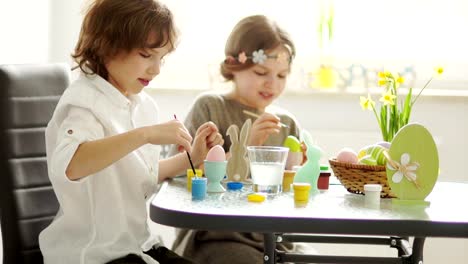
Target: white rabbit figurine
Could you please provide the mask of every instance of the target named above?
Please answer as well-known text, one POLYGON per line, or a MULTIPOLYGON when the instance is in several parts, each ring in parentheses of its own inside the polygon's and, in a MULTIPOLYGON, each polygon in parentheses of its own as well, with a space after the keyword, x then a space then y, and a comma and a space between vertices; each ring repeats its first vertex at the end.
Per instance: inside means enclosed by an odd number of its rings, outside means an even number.
POLYGON ((227 175, 228 181, 245 182, 249 174, 249 160, 247 156, 247 144, 250 134, 251 123, 252 123, 250 119, 247 119, 244 123, 241 130, 239 138, 239 129, 237 125, 231 125, 227 130, 226 134, 230 137, 231 145, 229 150, 230 154, 230 157, 227 163, 226 173, 227 175))

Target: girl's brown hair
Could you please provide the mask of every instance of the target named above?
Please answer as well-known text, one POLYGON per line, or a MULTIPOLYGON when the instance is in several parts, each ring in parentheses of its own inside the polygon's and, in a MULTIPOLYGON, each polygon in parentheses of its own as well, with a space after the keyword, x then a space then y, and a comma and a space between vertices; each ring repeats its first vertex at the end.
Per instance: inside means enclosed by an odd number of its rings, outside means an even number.
POLYGON ((113 57, 119 52, 129 52, 136 48, 157 48, 170 45, 171 51, 175 48, 177 37, 177 32, 173 20, 173 16, 170 10, 164 5, 154 0, 94 0, 91 4, 84 18, 78 42, 72 55, 79 68, 86 74, 96 74, 107 80, 108 73, 105 67, 106 60, 113 57), (148 37, 153 31, 156 35, 156 43, 147 43, 148 37))
MULTIPOLYGON (((245 52, 245 54, 250 55, 255 51, 262 49, 266 52, 282 45, 289 51, 289 62, 291 63, 296 53, 294 44, 287 32, 282 29, 273 21, 262 15, 256 15, 247 17, 238 22, 232 31, 227 41, 225 48, 225 53, 226 57, 230 56, 236 58, 241 52, 245 52)), ((250 58, 244 63, 237 62, 233 63, 229 60, 222 61, 220 69, 221 73, 224 78, 229 81, 234 79, 233 73, 247 69, 253 66, 254 64, 250 58)))

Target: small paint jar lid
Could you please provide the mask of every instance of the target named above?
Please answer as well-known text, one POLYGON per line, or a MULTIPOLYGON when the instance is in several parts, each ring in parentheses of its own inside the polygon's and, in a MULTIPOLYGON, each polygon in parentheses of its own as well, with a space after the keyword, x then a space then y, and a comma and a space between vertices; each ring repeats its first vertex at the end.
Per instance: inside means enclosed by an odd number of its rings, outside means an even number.
POLYGON ((382 188, 383 187, 379 184, 365 184, 364 187, 364 191, 368 191, 381 192, 382 188))
POLYGON ((294 190, 307 191, 311 189, 311 187, 310 183, 293 183, 293 188, 294 190))
POLYGON ((238 190, 242 189, 243 185, 243 183, 241 182, 228 182, 227 185, 227 189, 230 190, 238 190))
POLYGON ((252 193, 247 196, 249 202, 263 202, 265 199, 265 195, 257 193, 252 193))
POLYGON ((320 170, 323 171, 328 171, 329 170, 329 166, 325 164, 321 164, 320 166, 320 170))

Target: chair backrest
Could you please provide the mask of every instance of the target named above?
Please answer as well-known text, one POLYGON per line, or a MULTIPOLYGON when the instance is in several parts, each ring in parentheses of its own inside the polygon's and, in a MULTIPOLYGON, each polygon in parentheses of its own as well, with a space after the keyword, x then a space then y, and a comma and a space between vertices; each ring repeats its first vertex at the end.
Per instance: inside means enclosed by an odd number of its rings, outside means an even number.
POLYGON ((39 233, 52 221, 58 210, 59 205, 48 176, 45 147, 45 128, 52 116, 53 112, 60 97, 70 82, 70 67, 66 64, 41 64, 27 65, 0 65, 0 89, 6 104, 2 104, 2 138, 2 163, 0 179, 1 220, 4 259, 2 264, 19 263, 43 263, 42 255, 39 249, 38 238, 39 233))

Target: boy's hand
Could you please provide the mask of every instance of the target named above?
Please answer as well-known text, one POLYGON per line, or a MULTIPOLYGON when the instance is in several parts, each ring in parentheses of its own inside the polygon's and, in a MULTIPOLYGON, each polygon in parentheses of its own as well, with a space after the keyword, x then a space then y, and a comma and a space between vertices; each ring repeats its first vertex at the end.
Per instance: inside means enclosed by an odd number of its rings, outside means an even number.
POLYGON ((191 151, 191 144, 192 138, 190 134, 183 124, 177 120, 172 120, 167 122, 151 126, 145 127, 145 133, 146 141, 151 144, 159 145, 168 144, 176 144, 181 146, 187 151, 191 151))
POLYGON ((192 159, 197 166, 203 162, 208 152, 213 146, 218 145, 223 145, 224 141, 222 136, 219 132, 217 126, 212 122, 206 122, 198 128, 193 142, 191 155, 192 159))
POLYGON ((263 145, 270 135, 271 134, 279 134, 281 127, 280 122, 280 118, 275 115, 268 113, 262 113, 253 123, 251 128, 250 137, 248 144, 254 146, 259 146, 263 145))

